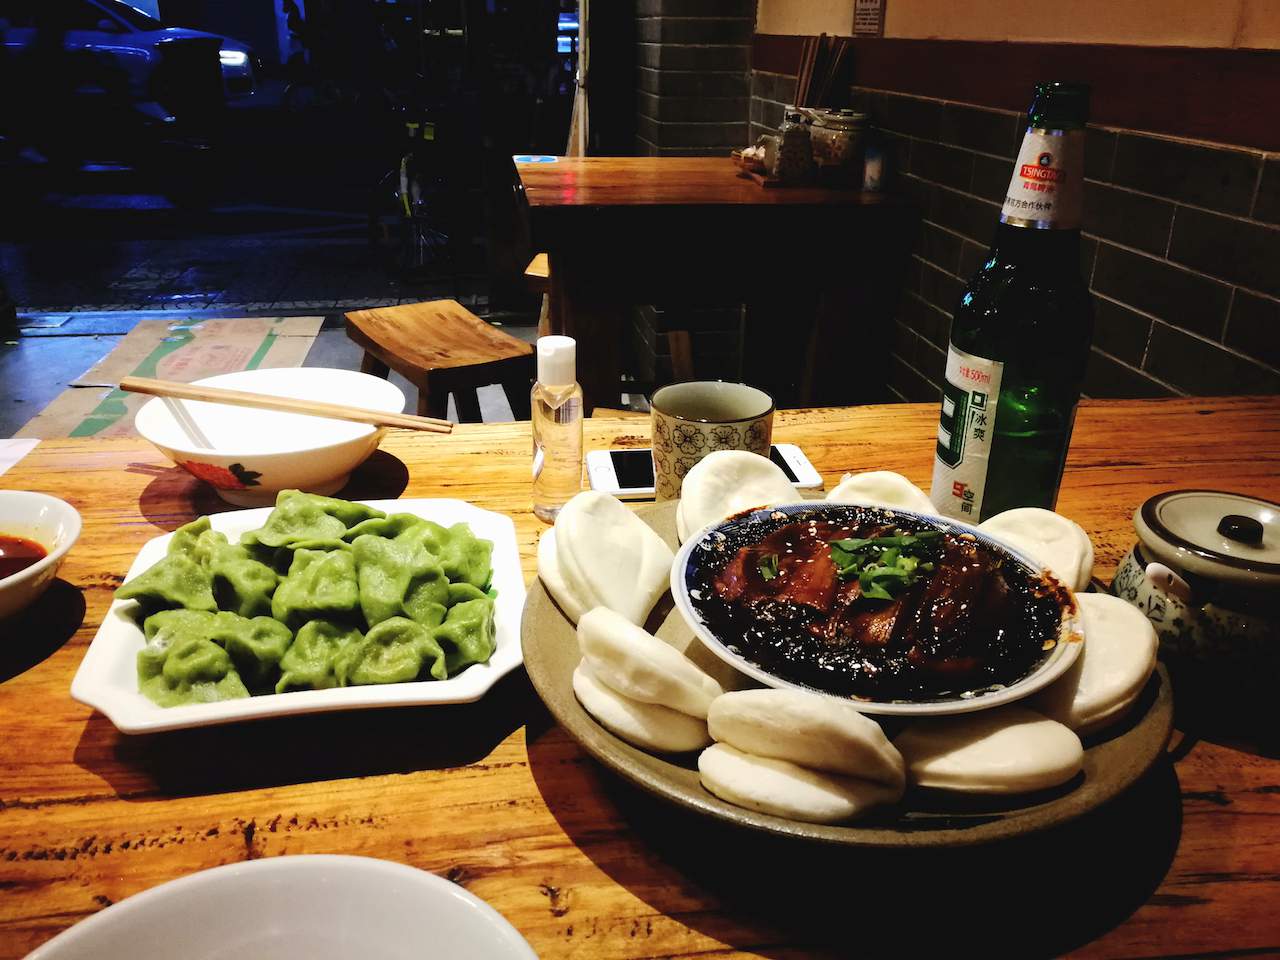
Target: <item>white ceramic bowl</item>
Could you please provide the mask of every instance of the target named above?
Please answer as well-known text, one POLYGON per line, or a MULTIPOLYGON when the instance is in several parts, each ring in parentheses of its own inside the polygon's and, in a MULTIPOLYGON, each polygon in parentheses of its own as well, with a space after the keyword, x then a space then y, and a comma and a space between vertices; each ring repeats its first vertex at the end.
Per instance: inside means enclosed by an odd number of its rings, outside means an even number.
MULTIPOLYGON (((704 622, 690 594, 691 573, 702 561, 703 556, 715 555, 714 543, 725 538, 721 530, 776 511, 808 515, 858 506, 883 511, 883 507, 871 504, 806 501, 744 512, 724 522, 708 525, 684 543, 675 558, 671 575, 671 590, 676 606, 692 630, 711 652, 740 672, 767 686, 811 691, 845 700, 843 696, 787 679, 761 667, 722 640, 704 622)), ((976 693, 918 701, 876 700, 851 700, 860 711, 873 714, 909 717, 951 715, 987 709, 1024 698, 1054 681, 1072 665, 1083 649, 1084 633, 1075 599, 1063 612, 1056 642, 1029 673, 1008 685, 976 693)), ((1013 559, 1025 569, 1038 574, 1047 572, 1043 565, 974 526, 935 515, 923 514, 895 508, 891 513, 919 522, 923 527, 971 534, 979 541, 1013 559)))
POLYGON ((26 607, 42 594, 52 582, 63 559, 80 535, 81 519, 77 511, 64 501, 42 493, 4 490, 0 494, 0 533, 25 538, 39 543, 48 551, 48 555, 36 563, 8 577, 0 578, 0 618, 8 617, 26 607))
MULTIPOLYGON (((173 461, 212 485, 224 500, 240 506, 270 505, 281 489, 298 489, 327 496, 344 487, 352 471, 373 453, 386 430, 365 424, 265 410, 193 401, 177 401, 208 443, 199 442, 175 417, 167 401, 155 397, 142 406, 135 418, 136 431, 173 461)), ((405 397, 395 385, 371 375, 345 370, 301 367, 242 371, 199 380, 194 383, 273 395, 331 402, 389 412, 403 412, 405 397)))
POLYGON ((30 954, 28 960, 244 960, 410 960, 431 956, 459 960, 537 960, 535 952, 500 913, 461 887, 432 874, 405 865, 371 858, 328 855, 299 855, 247 861, 217 867, 159 885, 120 902, 71 927, 30 954))

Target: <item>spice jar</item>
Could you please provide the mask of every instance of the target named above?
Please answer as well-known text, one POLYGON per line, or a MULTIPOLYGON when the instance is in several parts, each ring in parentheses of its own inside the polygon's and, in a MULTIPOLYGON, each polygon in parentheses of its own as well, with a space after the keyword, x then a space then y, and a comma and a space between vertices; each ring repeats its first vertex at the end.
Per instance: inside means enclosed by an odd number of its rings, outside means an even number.
POLYGON ((775 166, 772 172, 773 176, 787 184, 797 184, 809 182, 812 178, 813 160, 809 126, 799 112, 793 110, 786 113, 781 131, 775 166))
POLYGON ((864 136, 868 115, 850 109, 830 110, 812 110, 813 122, 811 130, 812 155, 819 183, 835 186, 851 186, 861 184, 864 136))

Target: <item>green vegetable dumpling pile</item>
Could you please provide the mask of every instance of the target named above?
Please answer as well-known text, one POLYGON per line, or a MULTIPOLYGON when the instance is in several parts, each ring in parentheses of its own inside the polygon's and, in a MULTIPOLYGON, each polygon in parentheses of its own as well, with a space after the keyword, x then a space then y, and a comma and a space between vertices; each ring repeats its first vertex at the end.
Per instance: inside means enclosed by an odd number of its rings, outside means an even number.
POLYGON ((410 514, 389 515, 357 503, 294 491, 282 491, 265 524, 232 543, 202 518, 175 531, 165 557, 117 590, 117 598, 136 600, 146 643, 136 659, 140 692, 161 706, 234 699, 266 693, 449 678, 472 664, 487 662, 495 647, 494 604, 490 591, 492 542, 475 537, 465 522, 446 528, 410 514))

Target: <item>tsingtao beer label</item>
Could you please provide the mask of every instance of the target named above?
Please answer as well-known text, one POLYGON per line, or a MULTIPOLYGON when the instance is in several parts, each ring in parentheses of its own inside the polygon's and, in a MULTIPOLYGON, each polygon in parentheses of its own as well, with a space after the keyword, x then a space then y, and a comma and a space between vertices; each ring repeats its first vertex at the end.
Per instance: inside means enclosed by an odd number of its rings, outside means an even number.
POLYGON ((990 451, 995 433, 996 411, 1004 364, 1000 362, 966 353, 951 345, 948 354, 930 500, 942 515, 977 523, 980 517, 990 451))
POLYGON ((1055 130, 1027 128, 1002 209, 1001 221, 1012 225, 1045 229, 1078 229, 1081 221, 1084 135, 1083 129, 1055 130))

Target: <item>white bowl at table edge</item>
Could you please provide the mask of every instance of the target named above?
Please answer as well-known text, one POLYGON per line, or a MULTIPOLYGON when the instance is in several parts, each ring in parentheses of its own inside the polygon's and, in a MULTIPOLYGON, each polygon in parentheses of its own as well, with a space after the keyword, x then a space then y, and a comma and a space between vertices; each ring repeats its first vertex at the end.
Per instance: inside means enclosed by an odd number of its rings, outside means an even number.
POLYGON ((192 960, 215 960, 226 957, 229 943, 250 950, 249 956, 270 956, 275 960, 336 960, 358 955, 365 960, 418 956, 414 948, 429 941, 448 956, 479 960, 538 960, 534 951, 505 917, 466 889, 436 875, 405 864, 359 856, 314 854, 279 856, 227 864, 180 877, 139 892, 79 922, 37 948, 27 960, 165 960, 176 955, 192 960))
MULTIPOLYGON (((203 447, 191 441, 162 398, 152 398, 141 407, 135 417, 136 431, 176 464, 194 463, 229 470, 234 464, 261 475, 255 485, 244 488, 223 488, 211 483, 221 498, 243 507, 269 504, 278 490, 294 488, 327 495, 339 491, 353 470, 375 451, 386 429, 359 423, 227 405, 183 401, 195 421, 210 434, 211 447, 203 447), (239 448, 227 433, 240 433, 254 440, 239 448)), ((327 368, 298 367, 247 370, 200 379, 195 384, 342 403, 387 412, 403 412, 405 395, 394 384, 368 374, 327 368)))
MULTIPOLYGON (((1035 670, 1000 690, 974 697, 919 703, 865 700, 844 697, 780 677, 758 666, 743 656, 733 653, 702 621, 692 603, 685 585, 685 575, 691 553, 697 544, 727 521, 717 521, 701 529, 682 544, 672 565, 670 587, 675 605, 691 630, 710 651, 733 668, 767 686, 778 688, 805 690, 849 702, 865 713, 888 716, 915 717, 952 715, 988 709, 1022 699, 1050 684, 1070 668, 1083 649, 1083 636, 1082 621, 1075 603, 1062 619, 1056 648, 1035 670)), ((898 508, 890 508, 896 513, 932 524, 941 523, 995 544, 1032 570, 1048 573, 1044 565, 1011 546, 970 524, 937 515, 928 515, 898 508)), ((834 503, 810 500, 758 509, 817 509, 846 507, 889 508, 869 503, 834 503)))
POLYGON ((45 557, 28 567, 0 580, 0 619, 16 614, 36 600, 51 584, 63 560, 81 534, 82 522, 78 511, 65 501, 47 494, 30 491, 2 490, 0 494, 0 533, 27 538, 36 542, 48 551, 45 557))

